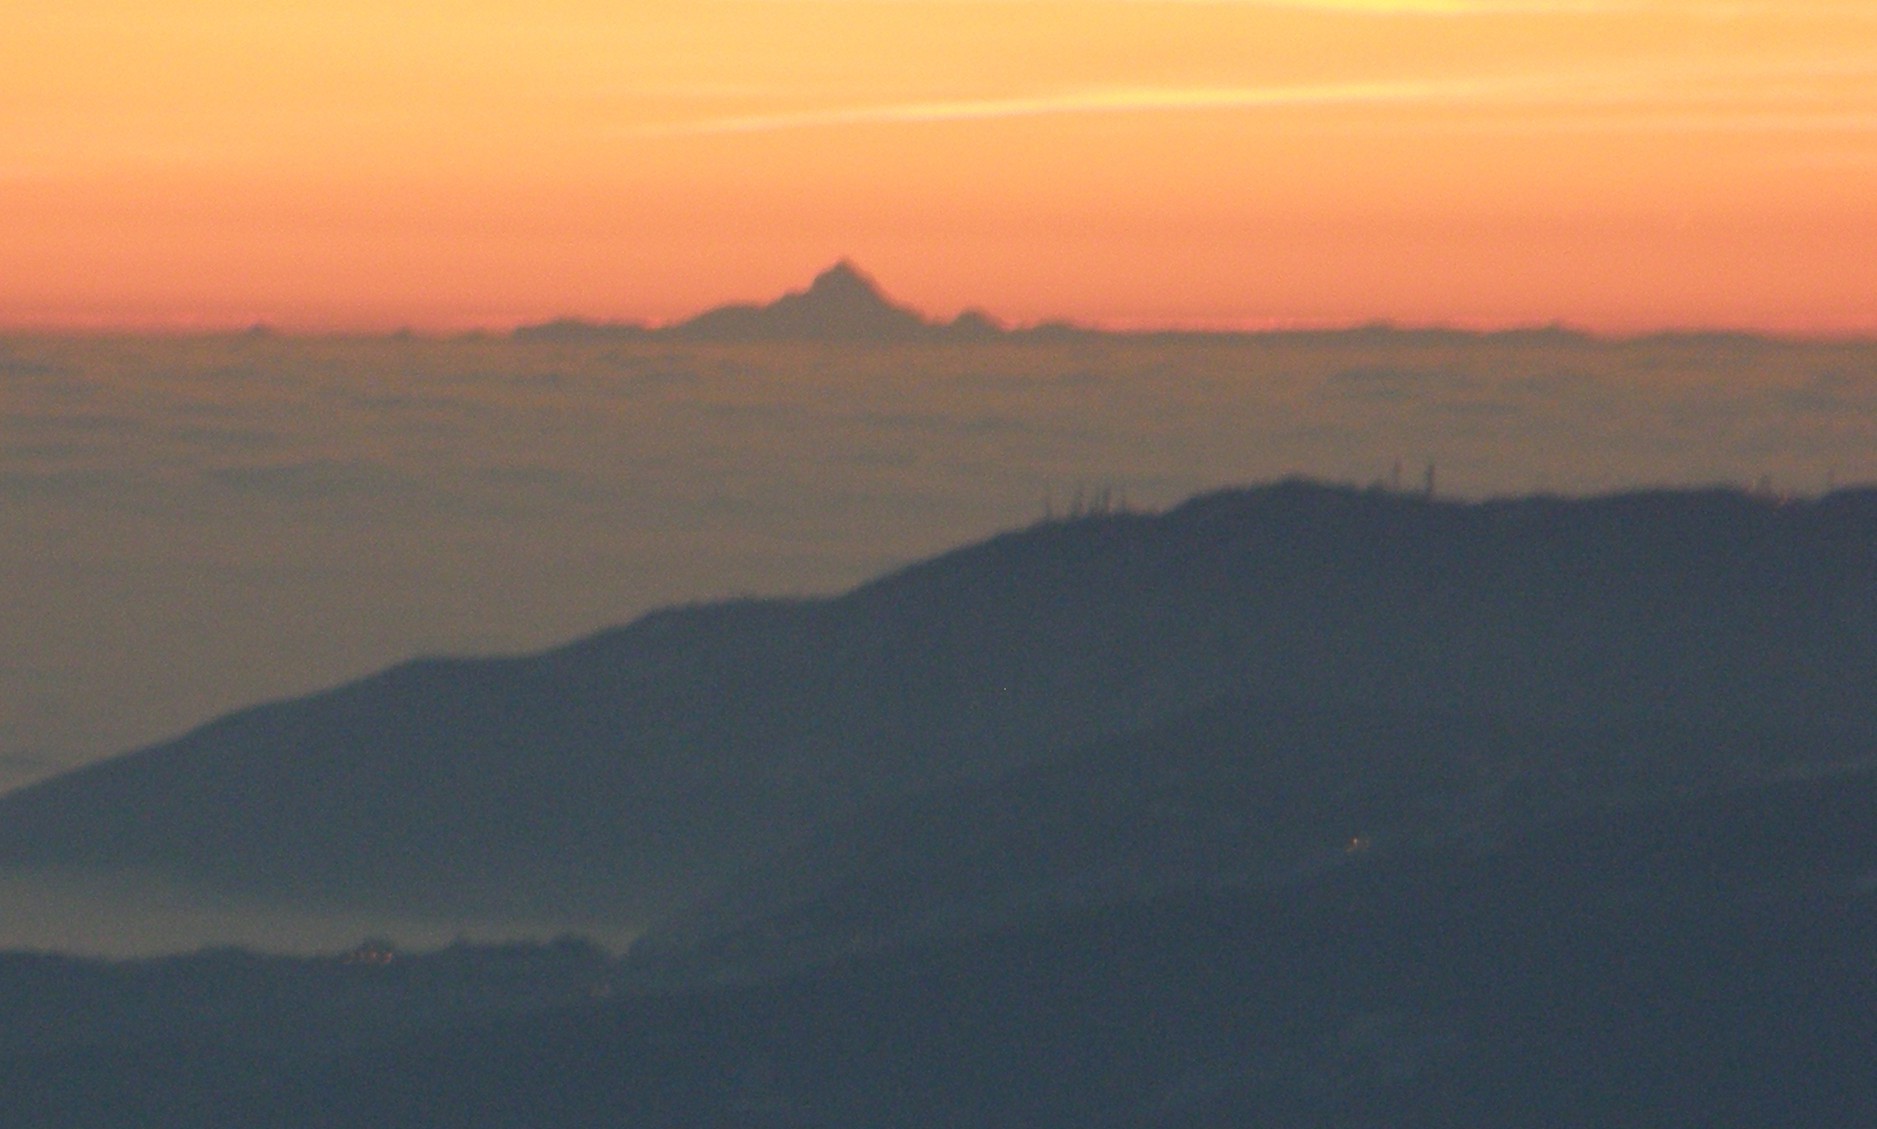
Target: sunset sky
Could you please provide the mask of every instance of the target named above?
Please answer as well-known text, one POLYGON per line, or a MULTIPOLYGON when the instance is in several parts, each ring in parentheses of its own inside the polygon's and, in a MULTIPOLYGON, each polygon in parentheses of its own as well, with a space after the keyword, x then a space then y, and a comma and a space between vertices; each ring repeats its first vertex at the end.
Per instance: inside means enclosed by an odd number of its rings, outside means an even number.
POLYGON ((498 328, 559 315, 666 320, 723 300, 772 298, 844 254, 873 272, 895 297, 939 316, 976 304, 1013 321, 1060 317, 1108 325, 1268 326, 1389 320, 1483 326, 1560 321, 1610 331, 1726 326, 1806 332, 1877 332, 1877 3, 1872 0, 1219 0, 383 0, 291 4, 201 0, 0 1, 0 326, 217 328, 263 321, 293 329, 498 328))

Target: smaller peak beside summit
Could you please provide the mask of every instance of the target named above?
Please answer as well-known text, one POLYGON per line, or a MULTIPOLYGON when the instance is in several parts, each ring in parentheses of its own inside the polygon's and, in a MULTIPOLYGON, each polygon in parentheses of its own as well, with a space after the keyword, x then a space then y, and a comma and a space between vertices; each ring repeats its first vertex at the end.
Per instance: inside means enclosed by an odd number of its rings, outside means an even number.
POLYGON ((1002 323, 980 309, 972 308, 962 311, 944 326, 944 331, 951 337, 965 339, 986 339, 1000 336, 1009 331, 1002 323))

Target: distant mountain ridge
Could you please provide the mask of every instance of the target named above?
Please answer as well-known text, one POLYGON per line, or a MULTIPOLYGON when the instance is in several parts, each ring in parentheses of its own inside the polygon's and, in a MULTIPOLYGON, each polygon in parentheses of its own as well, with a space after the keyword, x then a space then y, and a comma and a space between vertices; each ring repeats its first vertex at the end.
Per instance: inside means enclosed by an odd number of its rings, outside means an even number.
POLYGON ((1789 503, 1722 490, 1461 502, 1295 481, 1200 496, 1162 514, 1115 513, 1040 523, 925 561, 830 599, 740 602, 670 610, 537 656, 414 662, 309 698, 246 709, 185 736, 0 796, 0 867, 157 871, 220 889, 274 897, 656 919, 750 865, 888 804, 1032 770, 1102 741, 1121 741, 1227 700, 1275 702, 1308 717, 1362 709, 1536 732, 1616 726, 1669 734, 1639 753, 1637 768, 1681 779, 1749 775, 1877 746, 1877 491, 1850 491, 1789 503), (1689 764, 1682 735, 1718 730, 1773 736, 1699 747, 1689 764))
POLYGON ((847 260, 842 260, 816 276, 806 291, 789 293, 765 305, 732 305, 712 309, 668 329, 672 336, 722 341, 802 340, 909 341, 949 335, 960 322, 948 326, 929 323, 916 311, 888 300, 873 279, 847 260))
MULTIPOLYGON (((1586 334, 1558 325, 1479 332, 1446 328, 1399 328, 1383 322, 1341 328, 1260 331, 1204 330, 1101 330, 1057 319, 1013 327, 976 308, 965 309, 949 321, 934 320, 887 297, 873 277, 845 258, 816 275, 806 290, 789 292, 768 303, 734 303, 715 307, 675 323, 657 326, 639 322, 599 321, 570 317, 516 327, 511 336, 518 340, 537 342, 624 341, 640 340, 709 343, 789 342, 831 344, 962 344, 1001 341, 1055 344, 1106 338, 1170 341, 1212 341, 1276 337, 1301 339, 1463 341, 1481 338, 1583 340, 1586 334)), ((1712 335, 1668 333, 1656 338, 1702 340, 1712 335)))
POLYGON ((873 279, 845 258, 815 276, 807 290, 790 292, 767 304, 734 304, 717 307, 660 329, 628 323, 595 323, 569 319, 518 328, 514 336, 524 340, 571 340, 612 337, 649 337, 721 342, 791 341, 812 342, 897 342, 983 339, 1002 335, 1006 330, 980 311, 966 311, 949 323, 932 322, 910 308, 890 301, 873 279))

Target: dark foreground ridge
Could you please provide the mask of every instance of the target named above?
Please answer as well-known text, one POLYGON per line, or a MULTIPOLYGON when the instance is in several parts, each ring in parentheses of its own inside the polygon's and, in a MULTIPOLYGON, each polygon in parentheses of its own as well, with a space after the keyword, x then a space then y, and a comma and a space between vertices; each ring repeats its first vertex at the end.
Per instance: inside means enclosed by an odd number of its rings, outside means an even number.
MULTIPOLYGON (((1193 764, 1256 801, 1333 807, 1345 780, 1396 781, 1373 826, 1333 834, 1392 835, 1495 826, 1519 795, 1571 806, 1870 756, 1877 717, 1877 493, 1853 491, 1790 504, 1721 490, 1464 503, 1298 482, 1200 496, 1164 514, 1106 514, 1043 523, 932 559, 830 599, 740 602, 675 609, 534 657, 417 661, 310 698, 247 709, 180 737, 0 797, 0 867, 115 873, 153 870, 210 889, 274 899, 644 924, 737 883, 756 861, 870 853, 867 828, 989 826, 1000 805, 1056 810, 1093 838, 1150 817, 1125 805, 1149 792, 1135 778, 1170 766, 1169 741, 1191 734, 1193 764), (1087 791, 1076 816, 1052 780, 1087 791), (1384 735, 1350 736, 1362 716, 1384 735)), ((1255 841, 1221 826, 1214 838, 1229 859, 1168 862, 1264 875, 1314 859, 1292 830, 1255 841)), ((1045 883, 1102 889, 1113 863, 1092 856, 1045 883)), ((1193 798, 1161 779, 1171 811, 1193 798)))
POLYGON ((268 899, 624 919, 652 927, 621 960, 576 942, 398 958, 373 944, 336 963, 223 952, 118 966, 47 956, 0 957, 0 1126, 308 1129, 962 1126, 1332 1129, 1651 1125, 1757 1127, 1877 1124, 1877 978, 1877 492, 1789 502, 1716 490, 1464 503, 1295 481, 1204 495, 1163 514, 1103 513, 1042 522, 904 569, 834 598, 677 608, 535 657, 413 663, 309 699, 252 708, 179 739, 0 797, 0 859, 12 868, 164 875, 209 890, 268 899))
MULTIPOLYGON (((1024 1125, 1044 1129, 1258 1126, 1292 1129, 1673 1125, 1771 1129, 1877 1120, 1877 1087, 1867 1057, 1877 1033, 1877 986, 1868 969, 1877 940, 1877 781, 1865 774, 1828 774, 1617 809, 1564 821, 1482 852, 1435 848, 1376 852, 1303 881, 1251 890, 1169 895, 1050 915, 942 944, 898 947, 743 986, 560 1004, 528 1015, 490 1013, 416 1031, 377 1028, 367 1041, 313 1049, 221 1039, 118 1041, 0 1054, 6 1124, 51 1129, 133 1124, 148 1129, 442 1127, 455 1129, 1024 1125)), ((286 981, 314 973, 296 966, 275 970, 286 981)))

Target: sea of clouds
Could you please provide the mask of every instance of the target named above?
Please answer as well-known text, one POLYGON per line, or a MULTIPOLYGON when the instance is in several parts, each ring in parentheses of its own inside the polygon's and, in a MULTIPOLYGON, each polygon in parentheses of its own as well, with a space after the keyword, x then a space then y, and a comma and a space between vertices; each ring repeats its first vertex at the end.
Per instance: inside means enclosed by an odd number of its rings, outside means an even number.
POLYGON ((1546 333, 1491 338, 1376 333, 1206 341, 1151 340, 887 347, 677 345, 658 342, 521 343, 505 339, 218 337, 0 337, 0 789, 174 734, 233 707, 322 688, 411 656, 536 649, 629 619, 657 605, 737 595, 831 593, 898 564, 1064 509, 1103 490, 1137 508, 1163 507, 1199 490, 1296 474, 1418 489, 1431 462, 1440 494, 1587 493, 1649 485, 1720 484, 1801 494, 1877 479, 1877 345, 1692 337, 1610 343, 1546 333))

